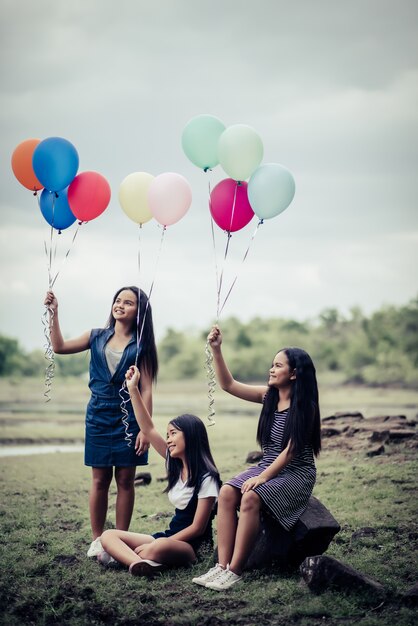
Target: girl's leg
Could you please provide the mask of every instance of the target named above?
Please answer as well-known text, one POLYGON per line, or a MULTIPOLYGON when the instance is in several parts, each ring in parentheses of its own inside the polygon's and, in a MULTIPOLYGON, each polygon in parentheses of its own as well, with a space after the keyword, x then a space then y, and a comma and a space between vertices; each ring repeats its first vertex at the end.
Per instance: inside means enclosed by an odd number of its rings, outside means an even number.
POLYGON ((241 494, 240 490, 229 485, 225 485, 221 488, 218 502, 217 523, 218 547, 218 563, 224 567, 231 561, 235 545, 238 519, 237 515, 237 511, 240 505, 241 499, 241 494))
POLYGON ((108 491, 112 479, 113 471, 113 467, 98 468, 93 466, 92 471, 92 484, 89 496, 89 504, 90 516, 93 539, 100 537, 103 531, 108 507, 108 491))
POLYGON ((249 491, 242 495, 239 519, 236 534, 234 551, 230 563, 230 568, 235 574, 240 575, 247 559, 252 549, 260 527, 260 518, 261 500, 257 494, 253 491, 249 491))
POLYGON ((106 530, 101 537, 101 542, 105 551, 118 561, 128 566, 141 559, 135 551, 140 546, 155 542, 155 540, 152 536, 148 535, 112 529, 113 530, 106 530))
POLYGON ((136 470, 136 466, 131 467, 115 467, 115 478, 117 486, 116 511, 116 528, 122 530, 128 530, 132 515, 134 504, 135 494, 134 481, 136 470))
POLYGON ((136 550, 136 554, 142 559, 151 560, 169 566, 178 566, 192 564, 196 559, 196 555, 191 545, 184 541, 181 541, 170 538, 158 538, 151 543, 144 543, 136 550))

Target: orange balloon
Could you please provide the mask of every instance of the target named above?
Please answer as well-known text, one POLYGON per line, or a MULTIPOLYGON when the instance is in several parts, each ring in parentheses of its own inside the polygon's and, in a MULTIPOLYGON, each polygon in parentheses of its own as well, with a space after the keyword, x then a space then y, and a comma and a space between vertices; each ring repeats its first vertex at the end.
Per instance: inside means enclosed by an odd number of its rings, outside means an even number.
POLYGON ((38 180, 33 170, 32 161, 33 154, 37 146, 42 141, 39 139, 29 139, 20 143, 15 149, 12 155, 11 164, 14 174, 18 181, 25 187, 33 191, 37 191, 43 189, 43 185, 38 180))

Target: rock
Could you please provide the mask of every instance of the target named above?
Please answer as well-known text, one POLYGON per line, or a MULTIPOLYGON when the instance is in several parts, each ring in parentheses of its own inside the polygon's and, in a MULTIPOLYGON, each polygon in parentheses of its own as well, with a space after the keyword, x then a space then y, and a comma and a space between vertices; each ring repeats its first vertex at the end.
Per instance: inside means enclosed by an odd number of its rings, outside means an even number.
POLYGON ((344 429, 332 427, 324 427, 322 428, 321 429, 321 437, 327 438, 328 437, 336 436, 337 435, 341 435, 344 429))
POLYGON ((304 560, 300 568, 301 575, 311 591, 315 593, 320 593, 332 587, 346 592, 353 591, 363 591, 381 598, 385 595, 385 589, 379 582, 330 556, 322 555, 310 556, 304 560))
POLYGON ((337 412, 330 416, 329 416, 322 418, 322 421, 326 421, 339 419, 348 419, 357 421, 358 420, 363 420, 364 418, 363 414, 361 412, 357 411, 352 411, 354 412, 337 412))
POLYGON ((148 472, 142 472, 136 474, 134 481, 135 486, 145 486, 150 484, 152 480, 152 475, 148 472))
POLYGON ((413 607, 414 607, 418 606, 418 583, 414 583, 416 584, 403 594, 402 599, 403 603, 408 606, 413 607))
POLYGON ((317 498, 311 496, 308 506, 292 530, 287 531, 277 522, 269 516, 264 516, 260 531, 251 554, 246 563, 245 568, 252 569, 275 561, 279 565, 299 566, 306 557, 310 555, 322 554, 328 547, 335 534, 339 532, 340 526, 333 516, 317 498))
POLYGON ((416 431, 415 431, 411 429, 396 430, 391 428, 389 432, 389 436, 390 440, 395 440, 395 441, 403 439, 413 438, 416 434, 416 431))
POLYGON ((261 460, 263 455, 261 451, 257 450, 259 451, 253 451, 248 453, 246 460, 246 463, 251 463, 249 464, 257 463, 261 460))
POLYGON ((383 444, 381 444, 381 445, 373 447, 366 451, 366 456, 371 457, 377 456, 384 453, 385 452, 385 448, 383 444))
POLYGON ((373 430, 372 434, 370 435, 369 440, 372 442, 378 442, 387 443, 389 439, 390 432, 389 430, 385 430, 379 431, 373 430))

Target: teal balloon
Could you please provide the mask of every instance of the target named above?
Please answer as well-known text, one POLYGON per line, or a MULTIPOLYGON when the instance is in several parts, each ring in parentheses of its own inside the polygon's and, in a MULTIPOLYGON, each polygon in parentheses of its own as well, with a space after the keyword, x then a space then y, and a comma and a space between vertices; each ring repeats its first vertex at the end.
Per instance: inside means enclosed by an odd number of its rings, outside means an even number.
POLYGON ((189 160, 198 167, 205 170, 215 167, 219 163, 218 154, 218 142, 221 135, 225 129, 223 122, 216 117, 208 114, 201 114, 191 119, 184 128, 182 135, 182 148, 189 160))
POLYGON ((262 161, 264 150, 262 140, 252 127, 242 124, 238 124, 229 127, 223 132, 219 140, 218 151, 219 161, 222 167, 229 177, 239 181, 243 181, 250 177, 262 161))
POLYGON ((278 215, 286 209, 292 201, 295 194, 295 181, 290 171, 281 165, 274 163, 269 163, 261 166, 253 173, 248 183, 247 193, 250 204, 255 214, 261 219, 269 219, 278 215))

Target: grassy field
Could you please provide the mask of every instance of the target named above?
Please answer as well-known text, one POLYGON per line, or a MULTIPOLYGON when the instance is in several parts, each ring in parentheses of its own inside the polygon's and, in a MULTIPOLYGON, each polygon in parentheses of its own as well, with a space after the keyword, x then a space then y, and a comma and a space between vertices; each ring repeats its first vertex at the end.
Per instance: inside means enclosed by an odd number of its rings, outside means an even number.
MULTIPOLYGON (((327 551, 331 555, 380 581, 388 591, 384 604, 358 594, 329 591, 319 596, 313 595, 301 582, 297 571, 281 571, 273 567, 246 573, 244 582, 226 593, 218 594, 191 584, 191 570, 171 571, 152 581, 129 577, 125 571, 108 571, 84 556, 90 540, 87 501, 91 471, 84 467, 81 453, 55 454, 0 458, 1 482, 0 524, 1 560, 0 587, 1 623, 10 626, 25 624, 124 625, 163 626, 278 625, 357 624, 363 626, 416 624, 417 611, 403 605, 401 595, 417 581, 417 508, 416 504, 417 448, 410 444, 391 444, 382 456, 369 458, 362 452, 350 454, 328 449, 324 439, 324 449, 318 461, 318 479, 314 494, 328 507, 343 528, 327 551), (365 526, 375 528, 375 535, 354 539, 353 532, 365 526)), ((88 397, 86 385, 76 380, 54 380, 51 402, 44 404, 42 381, 25 381, 24 387, 17 381, 2 379, 0 383, 0 440, 4 443, 63 441, 67 443, 83 439, 85 405, 88 397)), ((244 469, 247 451, 256 449, 255 437, 258 408, 229 397, 218 390, 216 394, 216 425, 208 430, 215 458, 224 478, 244 469)), ((368 417, 379 414, 403 414, 412 419, 418 412, 418 393, 411 391, 323 386, 321 390, 323 416, 338 410, 360 410, 368 417)), ((164 527, 172 510, 158 479, 164 476, 163 463, 152 452, 149 467, 153 480, 148 487, 138 487, 132 530, 150 533, 164 527)), ((155 411, 157 424, 163 431, 169 419, 182 411, 194 412, 205 418, 207 411, 206 387, 203 383, 160 383, 155 394, 155 411)), ((114 492, 112 488, 108 524, 114 524, 114 492)), ((211 556, 194 568, 196 572, 204 571, 212 561, 211 556)))

